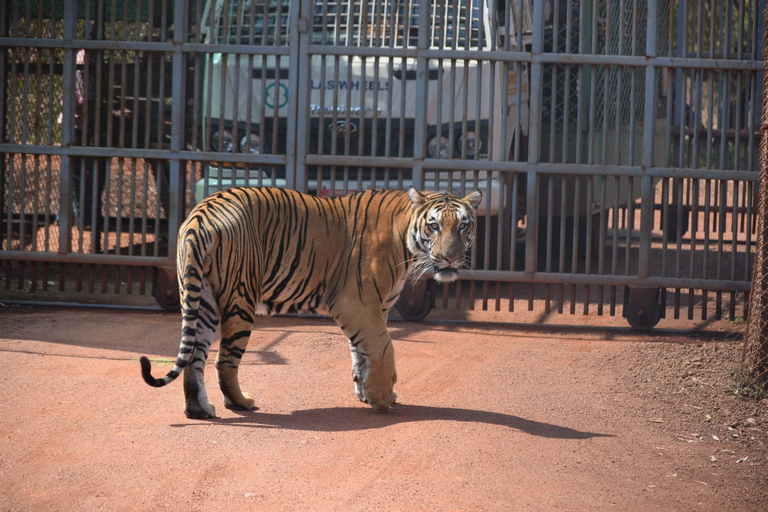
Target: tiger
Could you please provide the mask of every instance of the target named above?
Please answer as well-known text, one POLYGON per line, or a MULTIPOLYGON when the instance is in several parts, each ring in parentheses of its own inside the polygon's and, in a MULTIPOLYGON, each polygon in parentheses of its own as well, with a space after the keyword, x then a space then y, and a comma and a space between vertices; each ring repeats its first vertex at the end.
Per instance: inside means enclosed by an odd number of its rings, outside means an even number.
POLYGON ((221 323, 220 343, 214 364, 225 407, 234 410, 257 410, 253 396, 240 388, 238 366, 245 352, 256 316, 290 313, 315 313, 331 316, 348 339, 352 362, 352 375, 357 398, 380 412, 388 411, 397 398, 393 388, 397 380, 394 349, 387 327, 388 313, 396 303, 406 281, 430 274, 439 284, 457 280, 459 269, 469 264, 468 252, 476 236, 477 210, 483 195, 478 189, 463 197, 448 192, 421 192, 411 186, 408 190, 370 190, 341 197, 320 197, 282 188, 246 187, 219 191, 198 203, 180 227, 177 248, 177 273, 182 313, 182 330, 178 356, 172 369, 162 378, 153 378, 150 360, 145 356, 139 358, 143 380, 152 387, 163 387, 182 374, 186 417, 193 419, 216 418, 216 408, 209 402, 204 379, 205 366, 217 326, 221 323))

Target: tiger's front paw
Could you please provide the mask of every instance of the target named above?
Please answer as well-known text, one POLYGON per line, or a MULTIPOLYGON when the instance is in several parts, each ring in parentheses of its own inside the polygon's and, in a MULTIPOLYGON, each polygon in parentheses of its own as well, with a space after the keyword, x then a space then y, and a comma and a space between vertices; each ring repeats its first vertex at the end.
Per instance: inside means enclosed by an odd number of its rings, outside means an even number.
POLYGON ((375 392, 370 392, 367 396, 365 402, 375 409, 380 412, 387 412, 395 402, 397 397, 395 393, 390 391, 390 392, 379 393, 375 392))
POLYGON ((375 409, 381 412, 386 412, 395 402, 398 396, 393 392, 394 377, 383 382, 378 382, 370 377, 363 382, 357 377, 355 377, 355 388, 358 398, 363 402, 368 404, 375 409))

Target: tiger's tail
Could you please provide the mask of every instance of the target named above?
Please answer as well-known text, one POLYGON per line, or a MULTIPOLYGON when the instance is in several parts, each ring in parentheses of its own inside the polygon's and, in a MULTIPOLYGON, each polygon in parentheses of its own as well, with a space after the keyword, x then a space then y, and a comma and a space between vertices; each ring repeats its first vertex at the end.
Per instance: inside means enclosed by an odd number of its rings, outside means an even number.
POLYGON ((173 367, 166 375, 159 379, 152 376, 150 360, 145 356, 140 357, 141 370, 144 381, 152 387, 162 387, 175 380, 189 363, 196 346, 196 334, 203 282, 202 277, 202 261, 198 261, 207 251, 202 247, 187 247, 196 244, 197 237, 188 235, 185 240, 180 240, 177 261, 177 267, 184 270, 184 276, 179 275, 183 317, 182 324, 182 334, 177 359, 173 367))

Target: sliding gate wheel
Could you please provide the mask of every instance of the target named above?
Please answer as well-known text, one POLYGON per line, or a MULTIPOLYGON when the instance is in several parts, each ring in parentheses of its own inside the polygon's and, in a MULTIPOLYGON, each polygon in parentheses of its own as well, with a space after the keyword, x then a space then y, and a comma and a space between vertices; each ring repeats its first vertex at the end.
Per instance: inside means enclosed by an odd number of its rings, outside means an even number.
POLYGON ((427 281, 423 280, 413 283, 406 283, 403 288, 396 306, 397 310, 401 317, 409 321, 419 321, 425 318, 431 310, 431 295, 427 288, 427 281))
POLYGON ((662 312, 659 300, 660 288, 630 288, 629 293, 629 298, 624 307, 624 315, 632 328, 639 331, 646 331, 650 330, 657 325, 660 320, 662 312))
POLYGON ((180 300, 178 283, 176 275, 176 268, 175 267, 158 267, 156 270, 156 279, 153 294, 158 304, 164 309, 168 311, 176 311, 180 309, 180 300))

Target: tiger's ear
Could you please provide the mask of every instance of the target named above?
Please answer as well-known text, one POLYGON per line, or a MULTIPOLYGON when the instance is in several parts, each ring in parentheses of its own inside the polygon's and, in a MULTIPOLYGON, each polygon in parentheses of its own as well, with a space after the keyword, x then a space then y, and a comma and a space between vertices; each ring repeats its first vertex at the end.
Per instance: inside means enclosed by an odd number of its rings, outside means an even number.
POLYGON ((426 202, 426 197, 419 191, 413 187, 409 187, 408 192, 409 197, 411 200, 413 209, 415 210, 426 202))
POLYGON ((473 206, 476 211, 482 201, 483 195, 480 190, 476 190, 464 197, 464 201, 466 201, 473 206))

